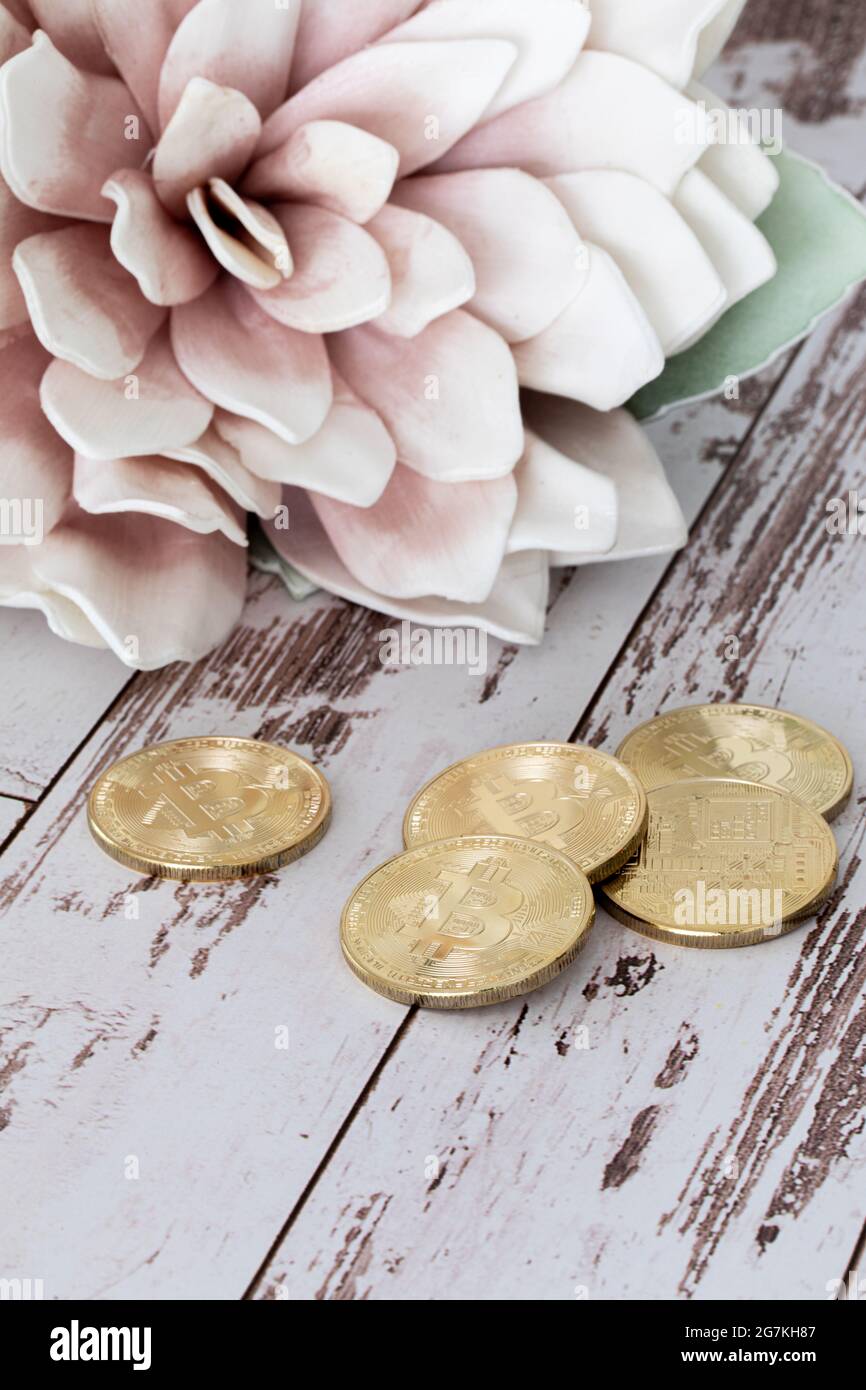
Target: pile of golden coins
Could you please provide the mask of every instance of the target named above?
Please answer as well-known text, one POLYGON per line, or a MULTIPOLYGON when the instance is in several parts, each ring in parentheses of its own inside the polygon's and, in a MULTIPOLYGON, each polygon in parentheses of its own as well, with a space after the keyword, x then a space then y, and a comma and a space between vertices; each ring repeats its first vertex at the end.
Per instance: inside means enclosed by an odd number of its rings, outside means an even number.
MULTIPOLYGON (((403 818, 404 851, 376 868, 355 888, 341 915, 341 945, 347 963, 362 981, 392 1001, 438 1008, 463 1008, 501 1001, 543 985, 570 964, 586 941, 595 916, 594 884, 608 913, 640 933, 677 945, 732 948, 772 940, 815 911, 832 889, 839 859, 828 821, 842 809, 852 789, 853 773, 847 751, 831 734, 800 716, 756 705, 713 704, 669 711, 632 730, 614 756, 588 746, 542 742, 493 748, 445 769, 416 793, 403 818)), ((328 826, 331 806, 327 782, 316 768, 292 751, 242 738, 183 739, 142 750, 109 768, 91 792, 87 816, 92 833, 108 855, 143 873, 199 882, 271 872, 315 847, 328 826)))
POLYGON ((665 713, 631 732, 614 755, 573 744, 536 743, 495 748, 447 768, 418 792, 406 812, 403 829, 405 851, 369 874, 353 893, 342 914, 341 941, 347 963, 365 983, 393 1000, 441 1008, 467 1007, 503 1000, 533 989, 566 968, 585 942, 594 919, 593 883, 608 913, 643 934, 679 945, 731 948, 771 940, 814 911, 832 888, 837 869, 837 845, 826 821, 843 809, 854 778, 847 751, 828 732, 793 714, 753 705, 704 705, 665 713))

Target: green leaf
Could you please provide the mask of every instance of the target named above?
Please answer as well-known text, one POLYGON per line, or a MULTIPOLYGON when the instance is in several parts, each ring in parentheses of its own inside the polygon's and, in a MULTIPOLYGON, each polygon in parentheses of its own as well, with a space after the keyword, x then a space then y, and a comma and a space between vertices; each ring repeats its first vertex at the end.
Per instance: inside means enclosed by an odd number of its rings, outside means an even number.
POLYGON ((850 195, 829 180, 820 167, 786 150, 775 157, 781 183, 775 198, 757 224, 774 249, 779 268, 776 277, 735 306, 693 347, 670 359, 661 375, 634 396, 628 407, 640 421, 659 415, 674 405, 720 392, 729 377, 743 378, 757 371, 810 332, 822 315, 839 304, 854 285, 866 277, 866 212, 850 195))

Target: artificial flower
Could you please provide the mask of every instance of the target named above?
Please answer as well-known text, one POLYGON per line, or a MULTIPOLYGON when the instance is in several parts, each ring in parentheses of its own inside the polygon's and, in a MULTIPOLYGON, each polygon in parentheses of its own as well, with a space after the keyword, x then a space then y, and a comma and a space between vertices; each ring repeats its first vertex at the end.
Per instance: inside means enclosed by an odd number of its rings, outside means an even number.
POLYGON ((662 551, 684 543, 683 519, 645 436, 621 407, 736 302, 774 275, 774 254, 753 223, 775 193, 774 166, 755 145, 709 146, 705 100, 686 92, 724 43, 744 0, 593 0, 592 11, 574 0, 9 0, 0 6, 0 488, 8 526, 0 547, 0 603, 40 607, 59 636, 111 648, 132 667, 200 657, 230 632, 244 605, 249 517, 258 517, 278 554, 309 581, 386 612, 430 622, 469 623, 521 643, 543 634, 550 566, 662 551), (25 531, 25 503, 38 502, 38 525, 25 531), (562 400, 521 399, 521 387, 562 400))

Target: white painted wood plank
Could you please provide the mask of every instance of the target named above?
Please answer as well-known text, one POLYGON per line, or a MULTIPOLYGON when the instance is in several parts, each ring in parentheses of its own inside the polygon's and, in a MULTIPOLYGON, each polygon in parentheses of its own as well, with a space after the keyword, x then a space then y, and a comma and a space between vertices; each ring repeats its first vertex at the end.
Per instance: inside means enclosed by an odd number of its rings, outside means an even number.
POLYGON ((129 680, 131 673, 110 653, 72 645, 52 635, 41 613, 0 608, 0 648, 4 654, 0 663, 0 794, 36 799, 100 718, 107 707, 129 680))
MULTIPOLYGON (((267 1271, 258 1296, 325 1299, 826 1298, 844 1270, 865 1218, 866 1084, 866 870, 862 863, 866 797, 856 797, 836 826, 842 857, 841 887, 815 924, 749 951, 696 952, 649 942, 602 915, 590 943, 570 973, 523 1001, 464 1015, 417 1012, 267 1271)), ((866 765, 860 596, 866 579, 866 540, 858 535, 831 540, 825 529, 827 501, 859 485, 866 442, 866 293, 803 351, 634 635, 582 733, 612 749, 629 728, 664 707, 716 698, 743 698, 798 709, 844 736, 860 778, 866 765), (722 656, 730 636, 741 644, 737 661, 722 656)))
POLYGON ((27 811, 27 804, 16 799, 0 795, 0 844, 2 844, 14 829, 27 811))
MULTIPOLYGON (((337 928, 342 901, 369 865, 399 847, 400 817, 411 792, 437 767, 473 748, 516 737, 564 737, 612 661, 665 566, 656 562, 586 569, 559 595, 542 650, 506 651, 493 642, 488 681, 454 668, 417 668, 386 674, 377 660, 382 619, 315 597, 290 611, 272 583, 257 579, 241 631, 202 667, 138 680, 34 815, 4 860, 0 949, 3 953, 3 1187, 19 1222, 3 1251, 10 1268, 36 1270, 50 1296, 237 1297, 243 1292, 405 1014, 357 986, 340 957, 337 928), (209 887, 138 883, 89 844, 84 818, 85 792, 106 762, 153 739, 214 730, 276 738, 317 757, 331 779, 335 802, 334 826, 314 853, 271 881, 209 887), (289 1052, 274 1048, 275 1028, 289 1027, 289 1052), (126 1178, 127 1159, 137 1159, 139 1178, 126 1178)), ((745 433, 751 416, 744 408, 697 407, 671 429, 674 478, 690 514, 695 514, 721 471, 716 441, 745 433)))

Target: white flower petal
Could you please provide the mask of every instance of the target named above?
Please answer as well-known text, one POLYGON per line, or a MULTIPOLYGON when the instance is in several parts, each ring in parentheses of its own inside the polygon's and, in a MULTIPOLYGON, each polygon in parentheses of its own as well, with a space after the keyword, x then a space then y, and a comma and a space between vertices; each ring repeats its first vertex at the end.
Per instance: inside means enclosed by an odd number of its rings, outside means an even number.
POLYGON ((60 435, 79 453, 94 459, 112 459, 128 456, 157 454, 195 442, 207 428, 213 415, 213 405, 196 390, 178 368, 166 327, 154 336, 136 373, 114 381, 100 381, 67 362, 54 359, 42 379, 40 396, 44 412, 60 435))
POLYGON ((273 209, 293 252, 294 270, 290 278, 271 289, 261 291, 251 288, 250 295, 264 312, 279 323, 308 334, 335 333, 365 323, 381 314, 390 304, 391 280, 387 258, 376 240, 364 228, 321 207, 301 204, 279 204, 273 209))
POLYGON ((712 30, 728 0, 656 0, 650 5, 633 0, 592 0, 592 26, 586 47, 616 53, 642 64, 676 87, 683 88, 692 76, 697 59, 699 44, 708 29, 712 30))
POLYGON ((105 181, 119 166, 140 167, 151 145, 151 135, 143 116, 124 84, 116 78, 80 72, 54 47, 47 35, 37 31, 30 48, 9 60, 0 70, 0 171, 14 194, 31 207, 60 216, 103 222, 111 221, 111 208, 100 192, 105 181))
POLYGON ((314 510, 309 496, 299 489, 286 488, 283 499, 289 507, 291 524, 287 531, 268 524, 266 531, 277 552, 316 586, 372 609, 417 623, 438 627, 476 627, 507 642, 538 644, 543 636, 549 589, 549 565, 544 552, 523 552, 505 557, 492 592, 483 604, 464 604, 433 596, 416 599, 392 599, 370 590, 348 571, 334 550, 314 510))
POLYGON ((177 107, 156 148, 153 161, 153 175, 157 192, 162 202, 175 217, 185 217, 187 194, 213 177, 220 177, 232 183, 247 166, 259 137, 261 122, 256 108, 243 93, 217 86, 203 78, 193 78, 186 88, 177 107))
POLYGON ((324 119, 340 120, 364 128, 396 148, 400 155, 400 173, 405 176, 440 157, 477 123, 517 57, 514 45, 496 40, 473 40, 464 42, 383 44, 359 51, 327 71, 283 105, 266 121, 258 151, 260 156, 270 153, 309 121, 324 119))
POLYGON ((557 86, 571 69, 586 40, 590 25, 590 12, 574 0, 503 0, 435 0, 387 36, 387 42, 429 40, 503 39, 512 42, 518 50, 518 59, 484 113, 485 120, 542 95, 557 86))
POLYGON ((562 453, 528 430, 526 454, 514 473, 518 489, 518 504, 508 541, 508 551, 543 550, 557 552, 567 550, 604 557, 616 543, 618 527, 618 508, 617 489, 612 480, 566 454, 562 453))
POLYGON ((159 518, 134 514, 97 517, 76 509, 33 552, 33 569, 41 583, 77 605, 105 642, 125 664, 138 669, 156 669, 175 661, 194 661, 206 655, 227 636, 240 618, 245 595, 247 562, 245 549, 219 534, 204 537, 159 518))
POLYGON ((566 565, 635 558, 668 553, 684 546, 689 535, 680 506, 669 485, 661 463, 647 435, 627 410, 599 412, 570 401, 530 396, 526 400, 526 420, 541 437, 561 453, 611 481, 616 486, 618 506, 618 532, 615 546, 607 553, 594 555, 572 544, 551 555, 551 564, 566 565))
POLYGON ((82 223, 61 230, 40 233, 18 244, 12 263, 26 300, 33 327, 47 351, 95 376, 108 381, 133 371, 143 358, 147 345, 166 317, 166 309, 156 307, 142 296, 134 279, 112 258, 108 228, 82 223))
POLYGON ((367 230, 381 246, 388 260, 391 276, 391 295, 389 307, 376 319, 376 328, 403 337, 415 337, 436 319, 466 303, 473 297, 476 284, 473 263, 456 237, 438 222, 420 213, 389 203, 367 226, 367 230))
POLYGON ((257 422, 219 410, 215 419, 216 429, 238 452, 246 468, 261 478, 304 487, 358 507, 371 506, 382 494, 396 465, 396 447, 378 415, 361 401, 338 376, 334 375, 334 402, 322 428, 305 443, 293 446, 257 422))
POLYGON ((212 284, 219 272, 219 267, 195 233, 171 217, 157 196, 153 181, 149 174, 135 170, 118 170, 104 186, 102 196, 115 202, 117 209, 111 231, 111 249, 115 259, 136 278, 142 293, 153 304, 169 306, 196 299, 212 284))
POLYGON ((450 230, 467 252, 475 269, 476 292, 469 307, 470 311, 511 343, 536 336, 559 316, 578 293, 587 275, 580 236, 556 197, 540 181, 517 169, 485 169, 445 175, 419 176, 400 182, 394 190, 394 202, 430 216, 450 230))
MULTIPOLYGON (((252 512, 263 518, 272 518, 280 499, 280 486, 257 475, 245 466, 238 451, 216 429, 216 413, 214 422, 198 440, 186 446, 165 450, 165 457, 196 466, 210 478, 245 511, 252 512)), ((264 429, 245 421, 251 428, 264 429)))
POLYGON ((281 145, 255 163, 245 177, 243 187, 246 193, 272 202, 290 200, 315 204, 364 225, 383 208, 392 190, 399 163, 399 154, 393 146, 364 130, 341 121, 317 120, 303 125, 281 145))
POLYGON ((762 234, 700 169, 696 168, 685 176, 674 198, 674 205, 700 241, 713 263, 726 289, 726 308, 730 307, 773 278, 777 270, 777 263, 772 248, 762 234))
POLYGON ((361 508, 311 493, 312 504, 337 554, 352 574, 371 589, 395 598, 419 598, 433 592, 457 602, 482 602, 489 596, 499 572, 517 502, 517 489, 512 476, 484 482, 456 484, 436 482, 398 464, 381 498, 368 508, 361 508))
POLYGON ((521 385, 586 402, 601 411, 617 408, 664 369, 664 355, 658 339, 644 311, 613 260, 602 250, 588 243, 589 267, 586 283, 569 308, 542 334, 512 348, 521 385))
POLYGON ((778 190, 780 179, 774 163, 754 140, 747 118, 731 109, 718 97, 701 84, 693 81, 686 91, 695 102, 703 102, 713 121, 722 127, 725 137, 722 141, 710 144, 699 161, 699 168, 712 179, 728 199, 736 205, 745 216, 754 221, 767 209, 778 190))
MULTIPOLYGON (((51 359, 30 331, 24 330, 10 337, 0 348, 0 467, 2 474, 0 493, 8 503, 22 503, 22 519, 27 523, 41 523, 41 530, 47 533, 60 519, 71 492, 73 460, 71 451, 45 418, 40 405, 40 381, 51 359)), ((7 548, 0 543, 0 555, 7 548)))
POLYGON ((437 481, 459 482, 500 477, 510 472, 523 454, 524 442, 516 373, 509 348, 497 334, 460 309, 435 320, 421 335, 405 340, 367 326, 333 337, 329 346, 334 366, 358 394, 379 413, 396 444, 400 461, 437 481))
POLYGON ((297 332, 265 314, 242 285, 224 278, 196 302, 172 309, 171 327, 172 341, 179 364, 189 380, 219 407, 262 423, 290 443, 303 443, 323 425, 332 404, 332 386, 328 357, 323 338, 314 334, 297 332))
POLYGON ((649 70, 615 54, 585 51, 579 56, 568 77, 551 93, 476 128, 441 159, 433 172, 514 165, 540 178, 592 168, 616 168, 638 174, 669 195, 706 147, 706 120, 697 106, 649 70))
POLYGON ((158 91, 160 74, 167 50, 178 25, 198 0, 147 0, 147 23, 142 22, 141 0, 89 0, 106 52, 110 54, 116 67, 142 108, 153 131, 159 130, 158 91))
POLYGON ((246 546, 246 531, 233 504, 201 471, 190 465, 160 457, 144 457, 109 460, 93 460, 76 455, 73 496, 83 510, 94 515, 138 513, 159 517, 201 534, 221 532, 236 544, 246 546))
POLYGON ((349 3, 345 0, 304 0, 291 73, 291 91, 296 91, 306 86, 321 73, 385 34, 420 6, 421 0, 364 0, 360 3, 349 3))
POLYGON ((171 41, 161 69, 159 89, 160 124, 165 127, 172 117, 190 78, 205 78, 218 86, 243 92, 265 119, 285 98, 302 0, 242 0, 200 0, 179 24, 171 41))
POLYGON ((582 235, 611 255, 643 308, 660 341, 666 356, 672 355, 712 324, 727 305, 726 288, 698 237, 673 203, 653 186, 634 175, 611 170, 598 170, 557 177, 547 182, 582 235))
POLYGON ((0 176, 0 332, 27 323, 29 319, 27 307, 18 279, 12 267, 12 257, 16 246, 28 237, 47 230, 56 230, 65 225, 63 221, 48 214, 37 211, 18 200, 0 176))
POLYGON ((695 75, 700 76, 717 58, 728 41, 744 8, 746 0, 725 0, 724 4, 711 23, 707 25, 702 34, 699 42, 695 65, 695 75))

